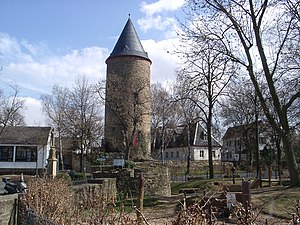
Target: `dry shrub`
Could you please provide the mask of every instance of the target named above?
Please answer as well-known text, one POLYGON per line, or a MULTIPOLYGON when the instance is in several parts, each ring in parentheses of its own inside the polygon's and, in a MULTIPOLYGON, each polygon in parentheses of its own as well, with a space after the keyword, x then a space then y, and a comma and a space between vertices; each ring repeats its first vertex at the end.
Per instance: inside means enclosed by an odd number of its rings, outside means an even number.
POLYGON ((183 203, 180 211, 178 212, 176 220, 172 221, 171 225, 187 225, 185 224, 194 225, 205 225, 209 224, 211 225, 224 224, 220 222, 219 222, 215 216, 213 215, 218 212, 218 208, 212 205, 212 199, 214 196, 213 194, 211 197, 207 198, 207 196, 205 196, 198 202, 196 202, 187 207, 186 204, 186 199, 184 199, 184 203, 183 203))
POLYGON ((32 209, 39 216, 62 225, 67 224, 104 224, 111 224, 134 225, 138 224, 135 219, 132 218, 127 214, 125 212, 123 203, 118 209, 115 205, 113 201, 109 201, 103 193, 95 188, 96 186, 84 188, 83 191, 74 192, 65 179, 45 179, 37 178, 28 182, 28 191, 24 196, 26 207, 32 209))
POLYGON ((292 214, 292 221, 291 219, 290 224, 295 225, 299 225, 300 223, 300 200, 296 200, 298 201, 294 201, 294 212, 292 214))
POLYGON ((260 213, 260 211, 256 212, 253 210, 252 205, 247 202, 245 204, 239 203, 241 202, 237 202, 233 205, 232 210, 232 217, 237 219, 237 224, 245 225, 249 225, 254 224, 257 220, 260 213))
POLYGON ((71 219, 74 214, 72 193, 68 184, 64 179, 47 179, 38 178, 28 181, 28 192, 24 195, 27 207, 35 211, 37 215, 43 217, 60 224, 70 224, 71 219))

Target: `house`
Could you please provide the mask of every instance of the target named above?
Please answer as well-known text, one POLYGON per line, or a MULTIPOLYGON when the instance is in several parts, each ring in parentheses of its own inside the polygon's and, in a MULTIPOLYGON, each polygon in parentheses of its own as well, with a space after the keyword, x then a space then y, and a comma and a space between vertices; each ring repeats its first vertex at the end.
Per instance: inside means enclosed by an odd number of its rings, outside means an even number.
POLYGON ((55 145, 57 156, 58 161, 60 170, 73 170, 77 172, 80 172, 81 168, 81 163, 83 163, 84 170, 89 173, 91 170, 92 163, 95 159, 95 155, 99 152, 100 152, 100 148, 98 145, 98 143, 94 145, 83 154, 83 159, 81 162, 81 151, 78 146, 80 145, 80 139, 71 137, 63 136, 60 141, 58 137, 55 138, 55 145), (62 156, 63 160, 61 162, 61 158, 62 156), (60 155, 60 150, 62 150, 61 154, 60 155))
MULTIPOLYGON (((189 153, 188 138, 187 125, 183 125, 177 127, 174 129, 167 131, 169 140, 167 142, 166 139, 163 142, 161 136, 155 142, 156 144, 154 154, 154 158, 162 160, 187 160, 189 153)), ((195 122, 197 123, 192 124, 190 131, 190 159, 195 161, 208 160, 208 148, 207 133, 205 129, 201 126, 199 122, 195 122)), ((221 160, 221 144, 212 136, 212 152, 213 160, 221 160)))
POLYGON ((5 174, 19 173, 30 174, 39 174, 43 173, 45 168, 47 165, 47 159, 49 155, 50 147, 52 143, 53 134, 54 130, 50 127, 37 127, 15 126, 8 126, 3 128, 2 132, 0 134, 0 173, 5 174))
POLYGON ((221 152, 221 162, 246 162, 252 161, 256 158, 257 150, 256 143, 258 143, 258 149, 260 154, 266 147, 270 146, 274 146, 274 134, 269 126, 261 122, 257 123, 252 123, 245 125, 240 125, 228 128, 223 138, 223 144, 221 152), (257 132, 258 139, 256 142, 256 133, 257 132))

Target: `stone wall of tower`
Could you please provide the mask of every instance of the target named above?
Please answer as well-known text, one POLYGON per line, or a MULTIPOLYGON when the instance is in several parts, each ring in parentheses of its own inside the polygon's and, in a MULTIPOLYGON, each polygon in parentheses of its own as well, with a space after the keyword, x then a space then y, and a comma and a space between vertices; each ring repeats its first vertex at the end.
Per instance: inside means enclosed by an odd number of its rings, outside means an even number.
POLYGON ((133 145, 130 151, 130 159, 145 159, 150 157, 151 149, 150 145, 151 141, 150 128, 150 110, 151 106, 150 95, 150 61, 140 57, 130 56, 123 56, 121 57, 109 58, 107 61, 106 96, 105 123, 105 134, 106 146, 109 151, 127 151, 124 148, 124 142, 131 142, 133 145), (131 134, 135 133, 134 138, 131 134))

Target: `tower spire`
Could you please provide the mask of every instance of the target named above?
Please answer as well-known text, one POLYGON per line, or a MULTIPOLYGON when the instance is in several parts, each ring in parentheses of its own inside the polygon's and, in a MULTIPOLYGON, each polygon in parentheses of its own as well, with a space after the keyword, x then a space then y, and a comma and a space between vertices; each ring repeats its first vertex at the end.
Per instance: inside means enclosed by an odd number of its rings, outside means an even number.
POLYGON ((148 54, 145 51, 141 43, 136 31, 130 18, 130 14, 129 13, 129 17, 117 42, 112 52, 108 58, 107 60, 111 59, 112 58, 123 56, 133 56, 142 57, 150 62, 152 61, 148 58, 148 54))

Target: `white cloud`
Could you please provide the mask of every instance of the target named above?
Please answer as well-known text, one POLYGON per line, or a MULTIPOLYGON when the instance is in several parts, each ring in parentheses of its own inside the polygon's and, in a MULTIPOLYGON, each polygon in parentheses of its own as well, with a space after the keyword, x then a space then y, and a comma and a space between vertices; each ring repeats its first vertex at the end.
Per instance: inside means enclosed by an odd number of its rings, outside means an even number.
POLYGON ((3 69, 0 73, 0 80, 5 83, 16 84, 25 92, 29 92, 38 98, 40 94, 49 93, 55 84, 66 87, 71 87, 78 76, 86 76, 90 82, 96 82, 105 77, 105 60, 108 56, 108 49, 93 46, 77 50, 70 50, 67 54, 60 56, 52 54, 49 55, 49 50, 44 56, 45 46, 32 44, 24 40, 20 41, 8 35, 0 33, 0 54, 1 66, 3 69))
POLYGON ((176 55, 171 54, 174 50, 174 46, 176 46, 179 44, 175 44, 179 41, 176 39, 168 39, 162 41, 156 42, 153 40, 143 40, 142 43, 144 48, 148 53, 148 55, 152 62, 151 69, 151 82, 154 83, 160 82, 161 83, 171 83, 175 81, 176 77, 175 70, 178 64, 178 59, 176 55))
POLYGON ((159 30, 165 30, 169 27, 171 26, 171 27, 176 23, 175 19, 170 17, 168 18, 163 18, 162 20, 161 16, 157 15, 159 16, 152 16, 144 18, 138 19, 137 23, 143 31, 146 31, 153 28, 159 30))
MULTIPOLYGON (((12 37, 0 34, 0 57, 6 59, 0 62, 3 69, 0 73, 0 88, 4 88, 9 84, 17 84, 21 88, 20 93, 20 97, 24 99, 26 109, 23 110, 27 125, 45 125, 45 117, 41 110, 40 94, 51 93, 53 85, 58 85, 71 88, 79 75, 85 75, 90 81, 95 83, 106 76, 106 66, 105 61, 109 54, 108 49, 94 46, 67 52, 67 54, 61 56, 47 53, 46 57, 43 57, 43 53, 47 47, 42 45, 40 50, 39 46, 24 40, 20 41, 12 37), (1 53, 5 50, 5 56, 1 53)), ((163 41, 146 40, 142 40, 143 48, 147 51, 152 62, 151 69, 151 83, 160 82, 166 85, 171 83, 176 79, 175 70, 177 63, 177 57, 167 52, 173 52, 174 46, 178 46, 177 39, 171 39, 161 40, 163 41)))
POLYGON ((13 37, 9 36, 9 35, 4 33, 0 33, 0 60, 1 64, 9 62, 24 61, 32 61, 32 57, 31 56, 27 54, 22 52, 22 45, 18 40, 13 37))
POLYGON ((173 30, 176 25, 176 20, 174 17, 174 15, 170 16, 169 13, 177 10, 182 7, 185 3, 185 0, 159 0, 155 2, 148 4, 146 2, 142 2, 140 11, 141 10, 145 15, 145 17, 138 19, 137 23, 140 27, 140 29, 146 32, 150 29, 164 30, 171 29, 173 30))
POLYGON ((29 126, 46 126, 46 118, 41 109, 42 105, 40 100, 34 98, 28 97, 24 97, 20 99, 22 99, 25 101, 24 106, 24 110, 21 111, 22 115, 26 116, 25 117, 26 125, 29 126))
POLYGON ((141 11, 147 15, 153 15, 157 13, 160 13, 164 11, 174 11, 178 9, 184 5, 185 4, 185 0, 159 0, 155 2, 148 4, 147 3, 143 1, 141 4, 141 11))
POLYGON ((27 125, 39 125, 45 122, 40 109, 41 104, 39 100, 41 95, 46 93, 50 94, 54 85, 71 88, 74 84, 78 76, 86 76, 90 83, 96 83, 101 79, 105 78, 106 65, 105 61, 109 54, 108 49, 94 46, 76 50, 72 50, 61 56, 52 54, 47 50, 47 46, 31 43, 25 40, 19 40, 6 34, 0 33, 0 65, 2 69, 0 72, 0 88, 6 88, 10 85, 16 85, 20 87, 20 97, 25 99, 26 110, 24 110, 27 125))

